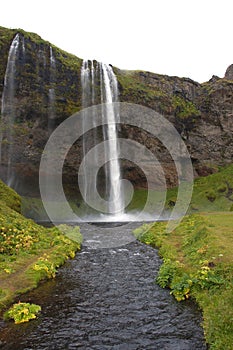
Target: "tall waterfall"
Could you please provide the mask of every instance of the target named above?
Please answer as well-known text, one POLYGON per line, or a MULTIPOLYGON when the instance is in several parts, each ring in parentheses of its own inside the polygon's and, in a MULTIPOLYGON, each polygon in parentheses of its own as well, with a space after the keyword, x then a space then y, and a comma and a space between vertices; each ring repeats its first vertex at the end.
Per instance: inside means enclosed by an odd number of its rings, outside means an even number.
MULTIPOLYGON (((116 77, 111 67, 108 65, 91 61, 84 60, 83 63, 81 72, 82 94, 82 106, 84 109, 84 124, 85 122, 85 108, 92 105, 97 104, 98 99, 95 93, 97 85, 100 89, 101 101, 103 105, 102 112, 106 117, 107 125, 103 125, 103 133, 104 141, 108 141, 108 147, 105 147, 105 158, 106 162, 105 167, 105 198, 108 203, 108 213, 115 215, 123 213, 124 201, 123 192, 121 186, 121 175, 119 157, 117 127, 116 123, 119 123, 119 113, 113 103, 118 101, 118 85, 116 77)), ((83 141, 84 171, 84 201, 86 197, 93 195, 89 192, 93 189, 93 183, 90 187, 88 171, 85 166, 85 155, 88 149, 88 140, 84 136, 83 141)), ((98 138, 96 130, 94 129, 94 145, 98 143, 98 138)), ((93 111, 92 120, 95 129, 95 116, 93 111)))
MULTIPOLYGON (((7 164, 6 182, 10 187, 14 180, 14 172, 12 168, 12 162, 14 143, 13 127, 14 125, 16 115, 15 106, 15 85, 16 63, 19 52, 19 48, 20 38, 18 33, 13 40, 10 47, 8 57, 7 66, 5 74, 1 110, 1 118, 4 125, 4 131, 1 127, 0 136, 0 157, 2 156, 2 147, 3 136, 6 141, 8 145, 7 164)), ((2 159, 0 158, 0 162, 2 159)))

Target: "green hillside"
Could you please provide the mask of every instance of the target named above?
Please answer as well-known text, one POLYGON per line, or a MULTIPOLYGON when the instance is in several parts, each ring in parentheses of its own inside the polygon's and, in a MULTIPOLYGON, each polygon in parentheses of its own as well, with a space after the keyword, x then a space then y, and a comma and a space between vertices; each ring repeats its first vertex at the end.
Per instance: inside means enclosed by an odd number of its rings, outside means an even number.
POLYGON ((41 280, 55 277, 57 267, 64 263, 70 257, 74 257, 77 250, 80 249, 81 241, 81 236, 78 228, 72 230, 68 227, 63 227, 61 231, 67 233, 64 236, 58 228, 45 228, 36 224, 31 220, 27 219, 20 214, 20 198, 15 192, 0 181, 0 311, 4 309, 8 304, 12 303, 17 296, 31 289, 36 287, 41 280), (75 241, 69 239, 68 236, 75 237, 75 241))

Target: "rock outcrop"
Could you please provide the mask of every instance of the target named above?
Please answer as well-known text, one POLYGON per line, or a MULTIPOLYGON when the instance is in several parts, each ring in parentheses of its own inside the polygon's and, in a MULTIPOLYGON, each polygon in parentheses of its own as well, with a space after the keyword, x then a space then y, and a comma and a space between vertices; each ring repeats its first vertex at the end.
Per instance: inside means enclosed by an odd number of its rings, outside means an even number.
POLYGON ((233 80, 233 64, 231 64, 227 69, 224 77, 226 80, 233 80))
MULTIPOLYGON (((7 64, 9 49, 15 35, 19 33, 19 45, 15 71, 15 89, 14 93, 15 113, 13 166, 18 178, 21 178, 21 185, 17 189, 23 194, 23 187, 30 191, 35 189, 35 178, 38 182, 38 171, 41 155, 47 140, 52 131, 65 119, 81 109, 81 71, 82 59, 76 57, 63 51, 43 40, 38 35, 18 30, 12 30, 0 27, 0 97, 3 97, 4 80, 7 64)), ((117 68, 113 68, 118 80, 120 94, 118 99, 122 102, 129 102, 148 107, 160 113, 172 123, 178 131, 188 148, 193 163, 196 176, 209 174, 216 171, 217 166, 233 162, 233 64, 227 69, 224 79, 214 76, 207 82, 201 84, 186 78, 173 77, 142 71, 124 71, 117 68)), ((143 144, 154 153, 163 165, 168 185, 173 187, 177 182, 176 172, 171 158, 166 149, 158 140, 141 129, 128 125, 121 125, 121 133, 123 137, 131 138, 143 144)), ((63 176, 65 183, 76 183, 77 169, 81 160, 81 143, 79 139, 71 149, 66 159, 63 176)), ((130 179, 137 187, 146 187, 146 182, 143 173, 132 163, 123 161, 124 176, 130 179)), ((6 173, 7 161, 6 150, 9 146, 3 134, 1 167, 0 175, 3 179, 6 173)))

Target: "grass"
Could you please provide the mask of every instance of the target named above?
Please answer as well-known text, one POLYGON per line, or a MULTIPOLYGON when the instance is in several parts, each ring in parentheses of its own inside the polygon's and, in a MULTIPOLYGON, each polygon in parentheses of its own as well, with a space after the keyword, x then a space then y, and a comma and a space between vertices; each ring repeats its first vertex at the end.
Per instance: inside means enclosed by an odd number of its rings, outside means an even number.
MULTIPOLYGON (((193 190, 191 202, 188 209, 188 214, 199 212, 228 211, 233 211, 233 164, 224 167, 216 168, 217 172, 213 174, 206 177, 202 177, 195 179, 193 186, 193 190)), ((146 201, 147 195, 147 189, 136 189, 134 193, 133 199, 128 208, 128 210, 138 209, 142 209, 146 201)), ((176 201, 177 195, 177 188, 167 189, 165 208, 165 211, 171 211, 176 201)), ((157 192, 154 192, 155 201, 161 197, 161 193, 157 192)))
POLYGON ((75 252, 80 249, 82 238, 78 227, 72 228, 63 224, 61 228, 54 227, 49 229, 38 225, 31 220, 27 219, 14 209, 19 209, 20 197, 12 190, 0 182, 0 311, 2 311, 20 295, 36 287, 43 280, 55 277, 58 266, 62 265, 66 260, 75 256, 75 252))
POLYGON ((172 99, 172 102, 176 112, 175 112, 177 117, 182 118, 180 119, 194 118, 200 115, 200 112, 194 104, 194 103, 179 96, 175 95, 172 99))
POLYGON ((19 195, 13 190, 6 185, 1 181, 0 182, 0 199, 5 205, 14 210, 17 212, 20 212, 21 210, 21 199, 19 195))
MULTIPOLYGON (((168 95, 164 90, 157 86, 156 88, 152 85, 145 82, 140 78, 140 71, 124 71, 117 69, 113 72, 116 74, 118 82, 120 86, 120 90, 121 92, 120 96, 125 100, 144 105, 152 102, 155 100, 163 102, 164 101, 170 105, 171 103, 168 95)), ((161 78, 162 80, 162 75, 161 78)))
POLYGON ((159 248, 159 252, 163 260, 157 281, 161 286, 170 288, 171 292, 178 301, 185 300, 189 298, 193 298, 201 309, 203 313, 203 324, 206 340, 209 345, 211 350, 221 349, 228 350, 232 349, 233 339, 233 258, 232 254, 233 248, 233 213, 229 212, 216 212, 203 214, 193 214, 184 218, 180 225, 171 233, 166 232, 166 223, 156 223, 152 225, 145 225, 135 231, 137 238, 143 242, 159 248))
POLYGON ((195 180, 194 184, 192 200, 191 204, 190 211, 197 211, 195 210, 204 211, 227 211, 231 210, 233 203, 233 164, 219 169, 217 173, 210 175, 206 177, 202 177, 195 180))

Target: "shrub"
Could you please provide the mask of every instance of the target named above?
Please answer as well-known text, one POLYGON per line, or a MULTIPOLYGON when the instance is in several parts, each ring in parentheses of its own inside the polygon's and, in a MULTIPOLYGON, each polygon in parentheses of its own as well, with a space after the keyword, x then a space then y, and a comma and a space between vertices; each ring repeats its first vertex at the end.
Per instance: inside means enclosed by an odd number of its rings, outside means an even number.
POLYGON ((42 272, 43 276, 44 274, 46 278, 54 278, 56 274, 56 269, 53 263, 48 260, 47 258, 41 257, 33 267, 33 270, 42 272))
POLYGON ((177 301, 181 301, 189 298, 190 296, 190 291, 193 284, 193 281, 187 273, 185 273, 180 277, 176 278, 172 281, 171 288, 171 293, 175 298, 177 301))
POLYGON ((41 311, 41 307, 40 306, 35 304, 25 303, 20 302, 15 304, 4 314, 5 319, 12 319, 14 320, 16 324, 21 324, 19 323, 27 322, 32 319, 34 319, 36 318, 38 313, 41 311))
POLYGON ((172 280, 174 276, 177 271, 178 266, 177 265, 178 263, 173 262, 169 259, 164 259, 164 261, 161 267, 160 266, 159 274, 156 280, 156 281, 162 288, 169 287, 170 287, 172 280))

